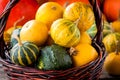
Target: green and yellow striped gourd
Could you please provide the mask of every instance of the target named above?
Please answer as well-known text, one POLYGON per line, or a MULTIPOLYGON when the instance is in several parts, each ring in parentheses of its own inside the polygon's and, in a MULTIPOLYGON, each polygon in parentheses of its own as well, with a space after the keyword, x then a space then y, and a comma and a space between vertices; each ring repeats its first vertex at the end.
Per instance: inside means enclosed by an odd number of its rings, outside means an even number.
POLYGON ((31 42, 27 42, 27 41, 21 43, 19 40, 18 43, 12 47, 11 51, 10 52, 10 56, 13 63, 24 66, 30 65, 36 61, 37 59, 38 54, 39 56, 39 49, 35 44, 31 42))
POLYGON ((91 5, 85 4, 82 2, 74 2, 72 3, 65 8, 67 9, 65 9, 63 14, 63 18, 68 19, 72 21, 77 21, 75 20, 79 19, 78 26, 79 30, 83 32, 89 29, 94 22, 95 20, 93 11, 91 5))
MULTIPOLYGON (((104 21, 103 26, 104 27, 103 30, 103 37, 104 37, 109 34, 113 32, 112 28, 111 28, 109 23, 106 21, 104 21)), ((94 38, 97 32, 97 28, 95 22, 86 32, 93 38, 94 38)))
POLYGON ((55 21, 54 21, 50 29, 50 33, 51 37, 54 41, 56 44, 66 47, 69 47, 74 46, 78 44, 80 40, 80 32, 77 26, 77 23, 72 22, 71 20, 65 19, 59 19, 55 21))
POLYGON ((116 51, 116 48, 118 47, 118 51, 120 51, 120 33, 116 32, 106 35, 103 39, 103 42, 105 46, 107 52, 110 53, 116 51), (117 45, 118 45, 118 46, 117 46, 117 45))

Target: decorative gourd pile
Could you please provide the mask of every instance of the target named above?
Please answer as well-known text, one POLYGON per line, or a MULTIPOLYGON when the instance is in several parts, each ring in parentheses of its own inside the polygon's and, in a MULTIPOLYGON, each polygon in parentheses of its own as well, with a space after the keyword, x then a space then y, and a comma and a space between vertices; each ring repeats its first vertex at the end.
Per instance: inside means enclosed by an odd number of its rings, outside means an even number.
POLYGON ((95 21, 94 18, 94 14, 91 5, 85 4, 81 2, 75 2, 69 5, 64 9, 61 5, 55 2, 46 2, 38 8, 37 13, 36 11, 35 19, 27 22, 21 27, 23 28, 16 29, 12 32, 11 37, 11 41, 12 49, 10 50, 10 54, 12 62, 19 65, 24 66, 32 66, 30 65, 37 67, 38 69, 49 70, 58 70, 65 69, 73 67, 80 66, 84 65, 94 60, 98 57, 98 53, 97 52, 93 46, 91 46, 91 38, 86 31, 93 25, 95 21))

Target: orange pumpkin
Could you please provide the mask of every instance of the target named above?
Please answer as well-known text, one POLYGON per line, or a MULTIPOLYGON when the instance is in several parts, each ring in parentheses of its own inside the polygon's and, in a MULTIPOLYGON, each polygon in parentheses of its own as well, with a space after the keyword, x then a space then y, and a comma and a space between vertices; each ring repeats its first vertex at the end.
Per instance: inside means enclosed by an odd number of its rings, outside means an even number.
POLYGON ((103 12, 105 15, 108 21, 114 21, 118 19, 120 10, 120 0, 104 0, 103 8, 103 12))
MULTIPOLYGON (((23 25, 29 20, 34 19, 35 15, 36 12, 39 6, 36 0, 21 0, 14 6, 16 7, 13 7, 10 13, 7 21, 5 30, 7 30, 11 27, 13 26, 13 25, 16 21, 24 16, 24 20, 23 20, 17 24, 21 26, 23 25)), ((5 3, 3 2, 6 1, 8 2, 10 0, 0 0, 0 7, 2 5, 1 2, 5 3)))

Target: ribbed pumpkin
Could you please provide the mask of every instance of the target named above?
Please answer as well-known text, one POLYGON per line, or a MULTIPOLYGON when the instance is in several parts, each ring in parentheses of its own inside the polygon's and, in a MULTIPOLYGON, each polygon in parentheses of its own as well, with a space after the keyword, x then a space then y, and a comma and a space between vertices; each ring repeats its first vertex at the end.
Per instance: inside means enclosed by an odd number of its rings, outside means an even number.
POLYGON ((113 52, 116 50, 116 45, 119 44, 118 48, 119 46, 118 50, 120 51, 120 33, 115 32, 115 33, 108 34, 108 35, 103 38, 103 42, 108 53, 113 52), (118 43, 117 44, 117 42, 118 42, 118 43))
POLYGON ((10 51, 10 54, 12 62, 19 65, 25 66, 30 65, 37 60, 37 57, 39 53, 39 50, 37 46, 31 42, 27 42, 27 41, 21 43, 19 40, 18 42, 15 46, 14 45, 10 51))
POLYGON ((74 46, 78 44, 80 40, 80 32, 77 26, 77 24, 67 19, 59 19, 55 21, 54 21, 52 25, 50 30, 50 34, 55 43, 65 47, 69 47, 74 46))
MULTIPOLYGON (((104 21, 103 27, 104 25, 103 32, 103 36, 104 38, 107 34, 112 33, 112 28, 111 28, 109 23, 106 21, 104 21)), ((96 34, 97 32, 96 24, 94 23, 86 32, 93 38, 96 34)))
POLYGON ((93 10, 92 9, 90 5, 85 4, 81 2, 75 2, 67 6, 64 12, 63 17, 70 20, 75 21, 78 19, 80 19, 79 22, 78 27, 80 30, 81 31, 85 31, 89 29, 94 22, 95 21, 94 16, 93 10))

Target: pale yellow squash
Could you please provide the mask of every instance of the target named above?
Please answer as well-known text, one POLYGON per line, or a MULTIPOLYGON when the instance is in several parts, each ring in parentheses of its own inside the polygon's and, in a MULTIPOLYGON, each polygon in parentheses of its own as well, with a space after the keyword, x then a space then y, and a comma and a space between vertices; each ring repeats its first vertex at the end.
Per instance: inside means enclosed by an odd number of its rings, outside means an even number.
POLYGON ((63 14, 63 17, 70 20, 75 21, 78 19, 79 19, 79 22, 78 27, 80 30, 81 31, 85 31, 89 29, 94 22, 95 21, 94 16, 94 14, 92 9, 90 5, 85 4, 81 2, 75 2, 67 6, 63 14))
POLYGON ((80 32, 76 24, 76 23, 73 22, 67 19, 59 19, 55 21, 54 21, 50 29, 50 34, 55 43, 65 47, 69 47, 74 46, 78 44, 80 40, 80 32))

